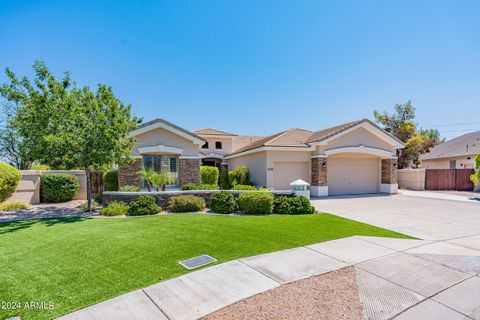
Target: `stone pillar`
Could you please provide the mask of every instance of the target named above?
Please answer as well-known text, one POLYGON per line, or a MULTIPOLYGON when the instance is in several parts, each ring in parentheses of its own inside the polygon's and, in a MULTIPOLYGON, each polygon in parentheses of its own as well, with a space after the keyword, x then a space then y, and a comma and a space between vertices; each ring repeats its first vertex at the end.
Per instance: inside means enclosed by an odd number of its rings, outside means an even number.
POLYGON ((311 185, 310 189, 311 191, 311 195, 316 196, 328 196, 327 172, 328 166, 328 158, 325 156, 315 156, 311 158, 311 185))
POLYGON ((198 158, 181 158, 180 156, 179 161, 178 183, 181 185, 192 183, 197 184, 201 182, 200 175, 200 170, 201 160, 198 158))
POLYGON ((118 183, 119 187, 130 185, 141 186, 141 181, 140 177, 138 173, 143 167, 141 158, 136 158, 133 163, 122 164, 118 166, 118 183))
POLYGON ((220 175, 224 174, 228 174, 228 163, 222 162, 220 165, 220 175))
POLYGON ((381 159, 381 179, 380 192, 385 193, 393 194, 398 192, 397 175, 397 158, 392 158, 390 159, 381 159))

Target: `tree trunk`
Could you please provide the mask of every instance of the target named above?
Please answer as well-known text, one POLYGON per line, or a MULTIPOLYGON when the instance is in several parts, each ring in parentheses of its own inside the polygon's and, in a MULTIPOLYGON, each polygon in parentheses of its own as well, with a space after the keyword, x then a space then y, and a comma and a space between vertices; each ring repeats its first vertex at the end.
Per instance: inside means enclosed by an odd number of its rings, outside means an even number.
POLYGON ((86 178, 87 196, 87 207, 89 212, 91 211, 92 199, 92 188, 91 183, 90 170, 87 168, 85 168, 86 178))

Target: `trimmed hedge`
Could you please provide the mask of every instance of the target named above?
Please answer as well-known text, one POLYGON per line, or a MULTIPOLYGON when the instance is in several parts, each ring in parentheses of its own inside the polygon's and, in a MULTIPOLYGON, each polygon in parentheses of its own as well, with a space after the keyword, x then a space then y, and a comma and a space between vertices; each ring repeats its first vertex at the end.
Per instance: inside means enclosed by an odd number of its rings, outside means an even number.
POLYGON ((217 190, 219 189, 218 185, 214 184, 184 184, 183 186, 182 184, 181 190, 217 190))
POLYGON ((204 199, 200 197, 191 195, 181 195, 179 196, 171 197, 169 200, 169 205, 168 207, 171 212, 179 213, 184 212, 193 212, 204 211, 206 207, 206 204, 204 199))
POLYGON ((239 185, 235 185, 232 189, 233 190, 240 190, 253 191, 257 191, 257 188, 255 186, 247 185, 243 185, 237 184, 239 185))
POLYGON ((248 214, 271 214, 273 211, 273 205, 274 197, 271 193, 257 192, 246 192, 248 193, 243 193, 239 196, 238 201, 238 205, 240 210, 248 214))
POLYGON ((131 185, 126 185, 121 187, 120 187, 118 191, 123 192, 137 192, 141 191, 141 188, 139 186, 131 185))
POLYGON ((291 215, 306 214, 313 214, 315 211, 315 209, 307 198, 303 196, 281 196, 275 198, 273 204, 273 212, 276 214, 287 214, 291 215))
POLYGON ((228 173, 224 173, 226 172, 220 174, 219 181, 220 188, 223 190, 227 190, 231 188, 229 181, 228 173))
POLYGON ((119 201, 111 201, 113 202, 109 203, 107 207, 102 208, 99 210, 99 214, 105 216, 109 216, 126 215, 128 212, 129 207, 126 203, 119 201))
POLYGON ((211 204, 210 206, 213 211, 217 213, 227 214, 232 213, 238 210, 238 206, 233 195, 234 194, 232 194, 228 192, 222 191, 222 192, 214 194, 211 198, 211 204))
POLYGON ((41 175, 41 192, 42 200, 46 202, 51 202, 55 203, 66 202, 72 200, 79 189, 80 184, 78 180, 75 175, 70 174, 56 173, 50 173, 41 175))
POLYGON ((104 173, 103 178, 104 187, 104 191, 118 191, 118 171, 116 170, 112 170, 104 173))
POLYGON ((249 169, 244 166, 240 166, 228 172, 228 176, 229 182, 232 187, 234 187, 237 185, 249 185, 250 183, 250 178, 249 169))
POLYGON ((0 211, 14 211, 19 210, 26 209, 30 206, 22 202, 17 201, 13 201, 11 202, 0 203, 0 211))
POLYGON ((156 204, 155 197, 146 195, 141 195, 134 201, 130 203, 127 213, 127 215, 132 216, 147 215, 151 215, 156 214, 162 211, 162 208, 156 204))
POLYGON ((21 178, 21 173, 19 170, 12 166, 2 162, 0 162, 0 202, 2 202, 9 198, 15 191, 18 184, 21 178))
POLYGON ((218 185, 219 174, 219 170, 217 167, 209 166, 201 166, 200 169, 201 179, 201 183, 203 184, 214 185, 218 185))

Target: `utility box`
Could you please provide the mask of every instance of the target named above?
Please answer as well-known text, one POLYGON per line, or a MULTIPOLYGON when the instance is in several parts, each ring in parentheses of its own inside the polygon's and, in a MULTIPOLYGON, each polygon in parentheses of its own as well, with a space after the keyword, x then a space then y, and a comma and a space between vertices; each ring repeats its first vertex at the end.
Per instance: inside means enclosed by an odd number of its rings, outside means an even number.
POLYGON ((290 183, 290 186, 292 191, 295 195, 307 197, 305 198, 310 199, 310 192, 309 188, 310 184, 300 179, 299 179, 290 183))

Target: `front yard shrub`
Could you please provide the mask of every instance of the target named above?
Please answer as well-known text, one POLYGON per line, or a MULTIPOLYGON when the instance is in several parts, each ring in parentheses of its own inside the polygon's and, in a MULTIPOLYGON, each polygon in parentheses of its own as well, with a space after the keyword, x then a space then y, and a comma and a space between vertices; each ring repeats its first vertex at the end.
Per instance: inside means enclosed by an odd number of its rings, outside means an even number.
POLYGON ((128 212, 129 207, 126 203, 119 201, 113 201, 109 203, 107 207, 102 208, 99 210, 99 214, 103 216, 109 216, 126 215, 128 212))
POLYGON ((273 196, 271 193, 255 192, 249 192, 247 193, 243 193, 238 197, 238 203, 240 210, 248 214, 271 214, 273 210, 273 196))
POLYGON ((218 185, 219 174, 219 170, 217 167, 209 166, 201 166, 200 169, 201 179, 201 183, 203 184, 218 185))
POLYGON ((219 189, 218 185, 214 184, 184 184, 183 186, 182 184, 181 190, 217 190, 219 189))
POLYGON ((171 212, 179 213, 182 212, 193 212, 204 211, 206 207, 205 200, 201 197, 190 195, 182 195, 178 196, 172 197, 169 200, 169 205, 168 207, 171 212))
POLYGON ((0 203, 0 211, 12 211, 26 209, 30 206, 22 202, 17 201, 14 201, 10 202, 0 203))
POLYGON ((250 178, 249 169, 244 166, 240 166, 228 172, 228 177, 230 185, 233 187, 237 185, 246 185, 250 184, 250 178))
POLYGON ((132 216, 147 215, 151 215, 156 214, 162 211, 162 208, 156 204, 154 196, 141 195, 134 201, 130 203, 127 213, 127 215, 132 216))
POLYGON ((219 182, 220 188, 223 190, 227 190, 231 188, 231 186, 229 182, 228 173, 221 173, 220 175, 219 182))
POLYGON ((126 185, 119 188, 120 193, 121 192, 137 192, 141 191, 141 188, 139 186, 131 185, 126 185))
POLYGON ((118 171, 116 170, 112 170, 105 172, 103 176, 104 187, 104 191, 118 191, 118 171))
POLYGON ((19 170, 12 166, 2 162, 0 162, 0 202, 2 202, 9 198, 15 191, 18 184, 21 178, 21 174, 19 170))
POLYGON ((78 180, 75 175, 71 174, 52 173, 50 174, 45 174, 41 175, 41 194, 43 201, 56 203, 69 201, 73 199, 79 188, 80 184, 78 180))
POLYGON ((258 189, 254 186, 249 185, 245 185, 237 184, 239 185, 235 185, 232 189, 233 190, 242 190, 251 191, 255 191, 258 189))
POLYGON ((31 165, 30 169, 33 170, 38 170, 42 171, 51 170, 50 166, 36 163, 35 163, 31 165))
POLYGON ((315 212, 315 209, 307 198, 303 196, 282 196, 274 198, 273 209, 274 214, 287 214, 291 215, 300 214, 311 214, 315 212))
POLYGON ((233 195, 232 194, 228 192, 222 191, 222 192, 214 194, 211 198, 211 204, 210 206, 213 211, 217 213, 228 214, 237 211, 238 207, 238 206, 233 195))

